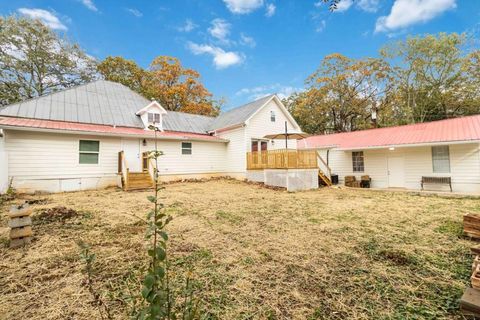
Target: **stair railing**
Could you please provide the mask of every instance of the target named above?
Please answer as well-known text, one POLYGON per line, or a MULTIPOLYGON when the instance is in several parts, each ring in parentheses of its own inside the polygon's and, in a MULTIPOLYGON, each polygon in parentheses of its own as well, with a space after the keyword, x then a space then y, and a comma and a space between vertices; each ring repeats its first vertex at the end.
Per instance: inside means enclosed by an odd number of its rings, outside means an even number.
POLYGON ((123 188, 126 192, 128 189, 128 184, 129 168, 128 168, 124 152, 123 150, 119 152, 119 170, 122 176, 123 186, 123 188))
POLYGON ((323 158, 318 150, 317 151, 317 158, 321 161, 318 163, 318 167, 321 173, 328 179, 328 183, 331 185, 331 175, 332 171, 328 164, 327 163, 323 158))

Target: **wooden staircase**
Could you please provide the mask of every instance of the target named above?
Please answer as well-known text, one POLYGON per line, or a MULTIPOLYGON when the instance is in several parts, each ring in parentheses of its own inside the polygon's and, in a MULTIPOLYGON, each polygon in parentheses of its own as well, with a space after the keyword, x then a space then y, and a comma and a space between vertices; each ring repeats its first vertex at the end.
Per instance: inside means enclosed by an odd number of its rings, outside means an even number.
POLYGON ((128 172, 127 184, 124 184, 124 191, 139 190, 150 189, 154 188, 154 182, 151 177, 149 173, 149 172, 138 172, 132 173, 134 172, 128 172))
POLYGON ((325 175, 319 167, 319 170, 318 175, 321 180, 324 184, 324 185, 328 186, 332 186, 332 182, 331 182, 330 178, 325 175))
POLYGON ((331 186, 333 185, 330 178, 331 174, 331 169, 322 157, 319 151, 317 151, 317 156, 328 172, 328 176, 324 173, 320 165, 318 165, 318 170, 319 168, 318 175, 323 184, 327 186, 331 186))

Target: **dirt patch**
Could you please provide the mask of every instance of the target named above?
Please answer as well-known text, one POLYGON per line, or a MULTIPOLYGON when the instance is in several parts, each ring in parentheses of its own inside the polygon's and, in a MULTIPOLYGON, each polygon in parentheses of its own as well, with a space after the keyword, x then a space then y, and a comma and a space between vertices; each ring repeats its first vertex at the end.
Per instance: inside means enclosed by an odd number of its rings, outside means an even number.
POLYGON ((74 218, 79 216, 79 214, 76 210, 62 206, 52 207, 54 208, 45 209, 41 210, 40 213, 34 216, 34 223, 38 224, 42 223, 59 222, 64 222, 69 219, 74 218))

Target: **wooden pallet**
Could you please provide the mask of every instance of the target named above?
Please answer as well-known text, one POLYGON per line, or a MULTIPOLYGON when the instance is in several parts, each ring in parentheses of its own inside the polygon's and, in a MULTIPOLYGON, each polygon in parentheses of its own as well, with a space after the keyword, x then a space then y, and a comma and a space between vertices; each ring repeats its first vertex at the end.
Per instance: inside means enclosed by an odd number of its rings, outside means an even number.
POLYGON ((480 239, 480 215, 476 214, 468 214, 463 216, 463 224, 464 232, 466 235, 471 237, 480 239))
POLYGON ((480 316, 480 290, 479 290, 472 288, 467 288, 464 293, 460 300, 460 308, 461 312, 465 315, 473 316, 477 317, 480 316))

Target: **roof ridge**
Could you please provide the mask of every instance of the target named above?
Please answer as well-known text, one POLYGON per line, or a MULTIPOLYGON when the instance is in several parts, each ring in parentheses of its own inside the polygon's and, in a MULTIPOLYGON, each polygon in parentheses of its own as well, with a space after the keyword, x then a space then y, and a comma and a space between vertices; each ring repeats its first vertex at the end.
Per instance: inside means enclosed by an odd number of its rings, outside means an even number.
MULTIPOLYGON (((239 106, 232 108, 228 110, 224 113, 223 114, 225 114, 247 106, 265 99, 266 100, 270 99, 272 97, 277 95, 275 94, 272 94, 265 96, 249 102, 239 106)), ((219 115, 220 117, 222 114, 221 112, 219 115)))

